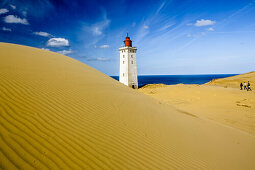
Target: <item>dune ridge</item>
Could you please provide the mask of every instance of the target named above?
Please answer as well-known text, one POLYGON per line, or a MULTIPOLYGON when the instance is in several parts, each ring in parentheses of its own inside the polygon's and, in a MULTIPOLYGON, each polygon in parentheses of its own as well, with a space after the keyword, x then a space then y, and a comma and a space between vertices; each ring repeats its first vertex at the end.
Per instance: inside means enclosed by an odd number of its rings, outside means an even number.
POLYGON ((138 169, 231 169, 253 169, 255 165, 253 160, 255 156, 255 137, 238 130, 220 125, 212 121, 181 113, 173 107, 138 92, 123 85, 109 77, 90 67, 71 58, 51 52, 30 47, 4 43, 0 43, 0 137, 0 167, 4 169, 138 169))
POLYGON ((244 83, 245 81, 247 84, 249 80, 251 84, 251 88, 254 89, 255 87, 255 71, 247 73, 246 73, 235 76, 228 77, 226 78, 216 79, 211 81, 205 84, 208 85, 221 86, 225 87, 240 88, 240 84, 241 82, 244 83))

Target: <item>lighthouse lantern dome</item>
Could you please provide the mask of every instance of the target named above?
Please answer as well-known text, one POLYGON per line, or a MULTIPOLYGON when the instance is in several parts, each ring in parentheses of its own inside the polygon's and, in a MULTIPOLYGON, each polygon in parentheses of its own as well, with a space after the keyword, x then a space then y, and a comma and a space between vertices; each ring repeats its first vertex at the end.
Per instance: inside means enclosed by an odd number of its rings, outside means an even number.
POLYGON ((125 47, 132 47, 132 41, 131 41, 129 36, 128 38, 128 33, 127 32, 127 36, 125 40, 124 41, 125 47))

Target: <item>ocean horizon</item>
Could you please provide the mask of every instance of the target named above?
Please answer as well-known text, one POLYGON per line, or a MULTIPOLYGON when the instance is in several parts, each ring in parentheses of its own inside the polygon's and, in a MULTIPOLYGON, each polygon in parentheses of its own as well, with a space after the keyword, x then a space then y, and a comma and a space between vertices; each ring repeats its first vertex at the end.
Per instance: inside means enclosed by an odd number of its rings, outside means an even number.
MULTIPOLYGON (((138 75, 138 84, 139 88, 144 86, 148 84, 164 84, 168 85, 185 84, 198 84, 200 85, 209 82, 214 79, 224 78, 234 76, 239 74, 202 74, 200 75, 138 75)), ((117 80, 119 80, 119 76, 109 76, 117 80)))

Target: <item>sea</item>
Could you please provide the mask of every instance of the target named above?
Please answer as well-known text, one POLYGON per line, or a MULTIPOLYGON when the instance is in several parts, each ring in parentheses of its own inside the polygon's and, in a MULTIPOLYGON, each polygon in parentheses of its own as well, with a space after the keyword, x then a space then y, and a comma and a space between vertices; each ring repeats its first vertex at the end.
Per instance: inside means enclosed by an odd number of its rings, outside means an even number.
MULTIPOLYGON (((168 85, 183 84, 200 84, 200 85, 208 82, 214 79, 224 78, 237 75, 239 74, 205 74, 203 75, 139 75, 138 78, 138 84, 139 88, 144 86, 148 84, 164 84, 168 85)), ((119 80, 119 76, 110 76, 113 78, 117 80, 119 80)))

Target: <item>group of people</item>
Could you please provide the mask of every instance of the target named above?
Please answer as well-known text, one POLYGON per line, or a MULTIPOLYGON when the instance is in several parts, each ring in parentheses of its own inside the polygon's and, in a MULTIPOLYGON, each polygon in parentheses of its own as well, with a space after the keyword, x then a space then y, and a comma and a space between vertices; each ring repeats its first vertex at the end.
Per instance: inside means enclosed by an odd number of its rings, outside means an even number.
POLYGON ((244 90, 251 91, 250 83, 249 80, 247 85, 246 82, 242 83, 241 81, 240 85, 240 90, 244 90))

